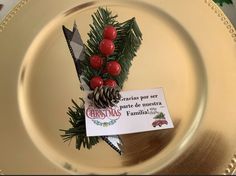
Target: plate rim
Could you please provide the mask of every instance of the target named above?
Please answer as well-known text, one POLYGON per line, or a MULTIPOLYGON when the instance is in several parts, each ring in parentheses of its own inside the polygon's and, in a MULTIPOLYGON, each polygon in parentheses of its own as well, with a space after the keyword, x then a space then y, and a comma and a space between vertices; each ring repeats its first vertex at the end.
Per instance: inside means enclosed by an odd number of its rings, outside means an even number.
MULTIPOLYGON (((221 21, 222 24, 224 25, 232 39, 233 39, 233 42, 236 43, 236 30, 232 23, 229 19, 225 14, 221 8, 212 0, 202 0, 215 14, 221 21)), ((16 16, 18 12, 22 10, 24 6, 28 4, 31 0, 20 0, 5 16, 1 22, 0 20, 0 34, 6 30, 7 28, 8 23, 16 16)), ((229 163, 225 168, 225 171, 222 173, 225 175, 232 175, 236 173, 236 153, 234 153, 229 163)))
POLYGON ((0 33, 4 31, 4 30, 7 26, 8 23, 16 16, 17 12, 18 12, 31 0, 20 0, 5 16, 1 22, 0 20, 0 33))
MULTIPOLYGON (((217 16, 222 22, 227 29, 233 40, 236 44, 236 30, 232 23, 229 19, 225 14, 221 8, 212 0, 203 0, 205 4, 207 4, 211 9, 217 16)), ((11 11, 7 13, 5 17, 4 17, 2 21, 0 21, 0 33, 4 31, 7 27, 7 24, 18 14, 16 13, 23 9, 24 6, 28 4, 31 0, 20 0, 11 11)))

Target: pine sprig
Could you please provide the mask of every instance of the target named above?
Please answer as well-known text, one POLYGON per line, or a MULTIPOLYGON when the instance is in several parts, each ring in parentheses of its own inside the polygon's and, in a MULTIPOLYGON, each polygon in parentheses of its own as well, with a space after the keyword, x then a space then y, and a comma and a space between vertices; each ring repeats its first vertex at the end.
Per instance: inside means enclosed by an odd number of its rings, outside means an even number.
POLYGON ((99 142, 99 138, 97 137, 87 137, 86 134, 85 120, 85 116, 84 111, 85 113, 84 104, 84 100, 82 99, 81 98, 82 104, 80 107, 74 100, 72 100, 73 106, 68 108, 68 112, 67 113, 70 117, 69 121, 72 126, 73 127, 66 130, 61 130, 63 129, 59 130, 64 132, 64 134, 60 136, 63 138, 64 142, 71 141, 75 136, 76 140, 76 148, 79 149, 80 149, 82 145, 88 149, 93 148, 91 147, 99 142))
POLYGON ((133 58, 136 56, 136 53, 141 44, 142 38, 142 34, 139 28, 135 19, 136 18, 133 18, 121 24, 119 28, 118 29, 118 34, 117 41, 115 41, 115 45, 117 49, 116 48, 115 54, 117 58, 116 58, 120 64, 122 68, 122 70, 119 76, 112 79, 116 79, 116 80, 118 84, 122 89, 124 81, 128 78, 128 77, 130 66, 131 68, 133 58))
POLYGON ((83 63, 83 70, 84 80, 89 86, 89 82, 93 76, 100 76, 104 79, 114 79, 117 83, 120 88, 122 88, 124 82, 127 78, 129 73, 129 69, 132 61, 135 56, 138 49, 141 44, 142 38, 142 34, 134 17, 133 18, 122 23, 116 22, 117 15, 112 15, 112 12, 107 9, 99 8, 92 16, 93 22, 90 26, 91 30, 88 34, 89 38, 85 47, 85 59, 83 63), (119 76, 113 77, 107 73, 105 74, 100 70, 95 70, 90 67, 89 61, 89 57, 93 55, 99 55, 101 54, 99 50, 99 44, 103 38, 103 30, 107 25, 111 25, 115 27, 117 31, 117 37, 114 42, 115 46, 115 52, 110 56, 105 58, 106 62, 115 60, 118 61, 122 68, 122 70, 119 76))
POLYGON ((92 15, 93 23, 89 25, 91 29, 89 33, 88 34, 89 38, 87 41, 87 45, 85 45, 85 59, 83 63, 82 64, 83 69, 82 67, 84 77, 84 81, 89 85, 89 82, 92 77, 96 75, 97 76, 101 76, 103 72, 95 70, 90 66, 89 61, 90 56, 97 55, 101 54, 100 53, 99 48, 99 44, 103 38, 103 29, 108 25, 112 25, 116 27, 120 26, 118 25, 120 24, 116 21, 117 15, 112 15, 112 12, 107 9, 106 9, 99 7, 97 11, 92 15))

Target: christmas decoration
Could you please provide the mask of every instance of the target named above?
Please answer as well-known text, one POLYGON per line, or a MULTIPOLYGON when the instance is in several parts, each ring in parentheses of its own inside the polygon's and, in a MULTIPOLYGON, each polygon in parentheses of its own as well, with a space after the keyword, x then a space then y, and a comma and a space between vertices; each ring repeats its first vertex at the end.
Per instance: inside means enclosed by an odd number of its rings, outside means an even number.
POLYGON ((103 85, 103 81, 101 77, 100 76, 97 76, 93 77, 90 81, 90 86, 93 91, 96 87, 99 87, 103 85))
POLYGON ((88 98, 93 101, 96 106, 96 107, 101 108, 113 107, 114 106, 118 103, 121 98, 121 96, 119 92, 120 90, 117 88, 115 88, 107 86, 99 86, 101 87, 96 87, 94 91, 88 95, 88 98))
POLYGON ((106 39, 104 39, 100 42, 99 47, 99 48, 102 54, 104 54, 104 56, 111 56, 109 55, 113 54, 114 50, 115 50, 115 46, 113 42, 113 41, 106 39))
MULTIPOLYGON (((142 38, 142 34, 136 22, 135 18, 132 18, 124 22, 120 23, 116 20, 117 15, 112 15, 112 12, 107 9, 99 8, 92 16, 93 22, 90 26, 91 30, 88 34, 89 38, 86 45, 84 45, 75 23, 72 31, 63 26, 63 30, 74 61, 78 76, 81 83, 81 90, 93 90, 87 97, 99 108, 112 107, 119 101, 121 97, 119 92, 122 88, 125 80, 127 79, 132 60, 136 55, 137 50, 141 44, 142 38)), ((119 136, 112 136, 88 137, 86 136, 84 100, 81 98, 82 104, 78 106, 74 100, 72 100, 73 106, 68 108, 68 114, 70 117, 69 121, 72 127, 66 130, 60 130, 65 133, 61 136, 65 141, 69 141, 73 138, 76 138, 76 148, 80 149, 82 145, 89 149, 99 142, 99 138, 103 140, 119 153, 122 154, 122 143, 119 136)))
POLYGON ((111 79, 108 79, 104 81, 104 85, 107 86, 114 88, 118 85, 117 84, 116 81, 111 79))
POLYGON ((87 137, 86 134, 85 122, 84 113, 84 100, 82 99, 81 98, 82 104, 80 107, 73 99, 72 102, 74 106, 71 109, 69 106, 67 114, 70 116, 70 120, 69 121, 72 126, 73 127, 67 130, 60 130, 62 131, 66 134, 62 135, 61 135, 64 141, 70 141, 74 136, 76 140, 76 148, 79 149, 81 148, 81 144, 82 146, 87 148, 90 149, 91 147, 99 142, 99 138, 97 137, 87 137))
POLYGON ((117 35, 117 32, 114 26, 108 25, 110 26, 106 26, 104 29, 103 33, 103 37, 106 39, 112 40, 116 39, 117 35))
POLYGON ((102 67, 103 63, 103 59, 100 57, 96 55, 92 56, 90 58, 90 64, 92 68, 96 69, 100 69, 102 67))
POLYGON ((108 61, 106 68, 108 73, 112 76, 118 76, 119 75, 121 71, 121 67, 119 63, 116 61, 110 61, 109 63, 108 61))

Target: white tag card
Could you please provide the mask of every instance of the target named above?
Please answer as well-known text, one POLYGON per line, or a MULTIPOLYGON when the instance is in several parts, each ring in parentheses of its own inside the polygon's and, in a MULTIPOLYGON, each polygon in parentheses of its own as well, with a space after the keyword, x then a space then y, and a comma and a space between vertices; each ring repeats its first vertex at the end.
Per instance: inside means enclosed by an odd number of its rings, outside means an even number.
POLYGON ((157 89, 126 91, 121 92, 121 99, 119 103, 115 107, 103 109, 99 109, 94 106, 90 100, 85 100, 85 108, 86 128, 87 136, 101 136, 116 135, 134 133, 149 131, 165 129, 172 128, 174 127, 169 113, 162 88, 157 88, 157 89))

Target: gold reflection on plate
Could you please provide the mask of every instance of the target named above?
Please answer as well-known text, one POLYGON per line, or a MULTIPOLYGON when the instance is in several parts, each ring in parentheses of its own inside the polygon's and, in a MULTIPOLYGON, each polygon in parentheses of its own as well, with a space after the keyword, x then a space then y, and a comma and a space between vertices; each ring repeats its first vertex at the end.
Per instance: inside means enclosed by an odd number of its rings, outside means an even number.
POLYGON ((47 1, 29 1, 8 24, 0 36, 1 45, 0 49, 1 57, 0 61, 1 79, 4 84, 1 102, 2 107, 0 128, 2 137, 6 142, 0 152, 0 167, 7 173, 37 173, 38 161, 45 163, 44 167, 40 168, 40 172, 45 173, 114 174, 151 174, 155 173, 176 174, 186 173, 193 174, 202 174, 231 173, 235 167, 233 155, 236 149, 235 107, 236 97, 236 43, 234 38, 235 30, 226 26, 231 25, 226 18, 222 19, 221 11, 209 0, 201 0, 196 2, 185 0, 174 1, 168 0, 133 1, 129 0, 105 1, 51 0, 47 1), (71 98, 78 100, 84 96, 80 88, 75 69, 62 32, 61 25, 72 27, 74 20, 77 22, 82 38, 86 41, 92 14, 98 6, 106 6, 119 16, 119 22, 135 16, 143 34, 144 40, 130 70, 129 78, 125 84, 124 90, 146 89, 159 87, 163 87, 170 112, 175 128, 166 130, 125 135, 120 136, 124 143, 125 154, 121 157, 102 141, 91 150, 75 150, 73 141, 69 146, 63 143, 58 129, 69 127, 66 113, 67 107, 71 105, 71 98), (18 140, 8 141, 6 132, 10 125, 21 123, 22 120, 24 125, 13 130, 11 135, 18 134, 18 140), (25 163, 29 163, 29 159, 23 157, 26 150, 31 152, 31 171, 25 163), (18 152, 8 147, 10 144, 19 145, 18 152), (43 155, 36 151, 30 141, 31 140, 43 155), (30 137, 24 132, 25 128, 30 137), (16 159, 14 155, 22 160, 16 159), (4 158, 8 158, 7 162, 4 158))

